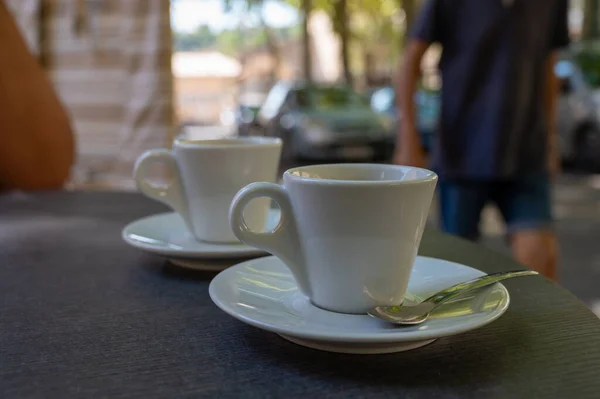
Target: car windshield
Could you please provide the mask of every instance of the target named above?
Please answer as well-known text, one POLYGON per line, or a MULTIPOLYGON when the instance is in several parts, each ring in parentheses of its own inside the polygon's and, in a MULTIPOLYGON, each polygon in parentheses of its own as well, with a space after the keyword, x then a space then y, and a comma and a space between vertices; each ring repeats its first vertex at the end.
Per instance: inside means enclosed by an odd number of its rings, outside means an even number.
POLYGON ((296 100, 298 105, 303 108, 324 109, 337 109, 363 107, 368 107, 368 102, 362 96, 348 88, 344 87, 314 87, 310 88, 304 88, 296 90, 296 100))

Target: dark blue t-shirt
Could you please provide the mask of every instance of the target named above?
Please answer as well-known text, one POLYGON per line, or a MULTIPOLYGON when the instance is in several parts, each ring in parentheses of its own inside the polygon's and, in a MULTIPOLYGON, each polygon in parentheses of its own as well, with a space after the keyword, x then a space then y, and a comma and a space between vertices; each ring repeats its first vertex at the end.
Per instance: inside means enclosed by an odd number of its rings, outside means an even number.
POLYGON ((412 38, 442 45, 443 49, 439 67, 442 75, 442 103, 439 129, 433 156, 434 169, 443 177, 494 179, 515 177, 523 173, 538 173, 546 170, 547 158, 547 125, 544 106, 546 62, 551 52, 568 44, 567 11, 567 0, 427 0, 411 34, 412 38))

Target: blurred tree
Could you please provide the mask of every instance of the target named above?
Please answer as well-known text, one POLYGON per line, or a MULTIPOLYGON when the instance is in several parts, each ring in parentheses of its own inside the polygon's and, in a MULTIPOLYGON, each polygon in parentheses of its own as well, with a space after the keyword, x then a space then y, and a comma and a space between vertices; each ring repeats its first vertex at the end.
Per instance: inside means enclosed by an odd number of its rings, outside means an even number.
MULTIPOLYGON (((310 15, 313 10, 321 10, 327 13, 333 24, 334 31, 340 40, 342 73, 346 82, 353 84, 353 70, 363 69, 368 75, 375 70, 374 66, 382 60, 375 53, 382 47, 389 46, 389 62, 394 63, 400 52, 407 32, 411 29, 418 7, 422 0, 282 0, 301 10, 304 15, 302 27, 302 46, 304 77, 310 81, 312 77, 312 59, 311 40, 309 27, 310 15)), ((265 45, 273 58, 273 80, 279 76, 282 62, 281 57, 280 38, 288 33, 269 27, 264 18, 264 7, 266 0, 223 0, 227 10, 236 9, 241 15, 240 25, 237 30, 225 31, 218 35, 209 36, 210 31, 206 26, 191 34, 175 33, 175 47, 179 50, 187 50, 216 45, 229 53, 234 53, 241 48, 265 45), (262 30, 261 34, 255 34, 254 30, 242 27, 243 19, 248 17, 257 19, 262 30)), ((597 4, 597 0, 585 0, 589 3, 597 4)))
POLYGON ((174 32, 174 47, 176 51, 191 51, 214 46, 217 41, 217 36, 212 32, 208 26, 204 25, 199 25, 195 31, 187 33, 188 32, 174 32))
MULTIPOLYGON (((352 37, 355 43, 353 48, 361 55, 356 58, 361 60, 354 65, 362 66, 366 85, 371 86, 385 77, 379 75, 389 66, 395 65, 401 49, 402 37, 402 11, 398 4, 398 0, 352 0, 350 13, 351 17, 352 37)), ((392 74, 390 69, 386 74, 392 74)))
POLYGON ((273 60, 273 67, 271 79, 274 84, 281 75, 281 68, 282 60, 280 48, 277 37, 272 28, 268 26, 265 20, 264 13, 264 8, 261 7, 258 12, 259 18, 265 35, 266 43, 270 53, 273 60))
POLYGON ((312 50, 310 28, 310 17, 314 9, 318 9, 322 7, 330 8, 330 0, 281 0, 300 10, 302 15, 301 32, 303 69, 304 79, 308 82, 312 81, 312 50))
MULTIPOLYGON (((354 84, 353 71, 358 71, 361 67, 366 76, 367 83, 376 80, 376 65, 384 61, 392 65, 396 63, 408 31, 412 28, 418 9, 423 0, 287 0, 290 4, 303 7, 305 13, 312 9, 324 11, 331 19, 334 31, 340 40, 342 73, 347 83, 354 84), (383 47, 388 47, 387 54, 387 60, 382 60, 381 55, 383 47)), ((310 54, 306 49, 309 45, 308 40, 308 33, 305 34, 305 54, 310 54)), ((309 61, 309 56, 305 56, 305 62, 309 61)))
POLYGON ((312 63, 311 40, 309 25, 311 12, 313 7, 312 0, 301 0, 302 9, 303 13, 303 24, 302 47, 304 77, 307 82, 312 82, 312 63))
MULTIPOLYGON (((225 30, 219 33, 217 37, 216 45, 218 49, 224 53, 231 55, 236 55, 240 50, 250 35, 246 34, 246 35, 238 29, 232 29, 228 30, 225 30)), ((255 37, 253 41, 258 41, 258 38, 255 37)))
POLYGON ((584 4, 583 13, 583 24, 581 38, 584 40, 596 39, 600 38, 600 8, 597 0, 585 0, 584 4))
POLYGON ((418 3, 417 5, 417 0, 396 0, 399 1, 399 6, 403 8, 404 14, 404 20, 405 32, 403 38, 404 43, 408 37, 408 35, 411 30, 413 26, 416 15, 417 9, 418 3))
POLYGON ((353 77, 350 68, 350 56, 349 51, 350 39, 350 34, 348 10, 348 0, 334 0, 333 9, 333 15, 332 17, 334 30, 338 35, 340 39, 342 71, 345 82, 350 85, 353 85, 353 77))
MULTIPOLYGON (((332 22, 333 30, 340 40, 340 61, 342 68, 342 76, 347 83, 354 84, 354 75, 353 71, 360 72, 360 67, 364 58, 359 55, 360 51, 370 52, 372 48, 383 44, 396 42, 400 32, 392 27, 398 18, 392 18, 398 10, 397 0, 309 0, 312 5, 312 9, 325 12, 332 22)), ((287 0, 292 5, 306 7, 306 0, 287 0)))
MULTIPOLYGON (((273 67, 271 75, 271 81, 274 82, 279 78, 281 65, 281 52, 277 37, 273 30, 266 22, 264 15, 264 10, 265 0, 225 0, 225 11, 231 11, 236 3, 242 6, 240 12, 240 23, 238 31, 242 32, 243 19, 253 15, 257 17, 263 32, 264 42, 266 45, 273 61, 273 67)), ((249 45, 252 48, 257 47, 257 43, 244 43, 249 45)))

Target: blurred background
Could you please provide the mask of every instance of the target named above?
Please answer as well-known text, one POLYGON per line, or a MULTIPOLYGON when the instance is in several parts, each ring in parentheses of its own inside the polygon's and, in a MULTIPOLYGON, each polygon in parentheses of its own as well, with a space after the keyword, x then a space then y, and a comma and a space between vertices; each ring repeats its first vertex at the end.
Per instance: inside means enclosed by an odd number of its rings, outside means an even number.
MULTIPOLYGON (((328 162, 389 162, 394 148, 397 122, 403 117, 395 109, 394 75, 402 58, 405 38, 423 2, 419 0, 6 0, 32 52, 47 71, 70 114, 77 138, 77 162, 68 188, 135 190, 131 173, 136 158, 150 148, 169 147, 174 138, 181 135, 199 139, 255 135, 279 136, 285 141, 281 170, 297 165, 328 162)), ((597 249, 600 228, 600 0, 571 0, 568 18, 573 43, 554 67, 561 88, 557 121, 561 154, 565 167, 555 186, 555 212, 561 251, 560 282, 600 315, 600 253, 597 249)), ((436 130, 441 84, 436 67, 440 49, 432 47, 424 59, 422 81, 415 100, 423 147, 428 150, 436 130)), ((507 252, 503 227, 495 208, 485 208, 483 220, 484 244, 502 252, 507 252)), ((431 224, 436 221, 436 206, 432 207, 431 224)))

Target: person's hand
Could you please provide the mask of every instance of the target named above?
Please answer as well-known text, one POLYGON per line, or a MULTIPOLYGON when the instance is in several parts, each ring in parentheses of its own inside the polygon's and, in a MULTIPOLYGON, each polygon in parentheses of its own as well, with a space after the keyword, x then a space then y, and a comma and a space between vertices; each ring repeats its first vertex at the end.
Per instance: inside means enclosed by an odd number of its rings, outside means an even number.
POLYGON ((419 167, 423 168, 426 167, 426 158, 417 133, 413 132, 412 134, 406 135, 410 139, 398 140, 393 159, 393 164, 419 167))
POLYGON ((560 173, 562 168, 561 165, 561 161, 559 152, 554 148, 555 149, 550 150, 548 156, 548 170, 550 174, 550 175, 554 180, 560 173))
POLYGON ((550 174, 550 177, 554 179, 558 176, 561 171, 561 160, 557 145, 556 140, 552 140, 549 147, 548 156, 548 170, 550 174))

